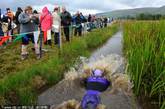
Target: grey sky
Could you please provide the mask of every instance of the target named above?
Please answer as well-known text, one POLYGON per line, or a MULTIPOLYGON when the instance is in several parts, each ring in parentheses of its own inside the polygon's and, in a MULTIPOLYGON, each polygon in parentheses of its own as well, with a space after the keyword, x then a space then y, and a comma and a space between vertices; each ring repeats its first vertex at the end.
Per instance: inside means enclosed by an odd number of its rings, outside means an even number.
POLYGON ((54 5, 64 5, 69 11, 74 12, 78 11, 78 10, 83 12, 87 14, 91 12, 92 13, 102 12, 115 10, 120 9, 129 9, 133 8, 148 7, 159 7, 165 5, 165 0, 0 0, 0 8, 4 9, 3 10, 8 7, 15 9, 19 6, 23 8, 28 5, 32 5, 34 8, 39 9, 43 8, 43 6, 48 6, 51 11, 54 7, 54 5))

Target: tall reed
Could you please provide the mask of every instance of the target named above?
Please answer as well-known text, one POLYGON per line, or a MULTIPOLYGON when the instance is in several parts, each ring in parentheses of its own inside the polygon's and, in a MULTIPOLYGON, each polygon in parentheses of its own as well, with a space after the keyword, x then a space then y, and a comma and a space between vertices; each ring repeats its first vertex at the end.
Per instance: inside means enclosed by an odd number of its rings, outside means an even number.
POLYGON ((163 102, 165 99, 165 30, 164 32, 165 26, 165 21, 154 21, 156 22, 150 21, 129 21, 124 23, 124 52, 126 57, 128 61, 128 72, 131 76, 134 83, 134 91, 137 96, 141 94, 142 95, 148 96, 153 99, 158 101, 159 105, 163 104, 163 102))

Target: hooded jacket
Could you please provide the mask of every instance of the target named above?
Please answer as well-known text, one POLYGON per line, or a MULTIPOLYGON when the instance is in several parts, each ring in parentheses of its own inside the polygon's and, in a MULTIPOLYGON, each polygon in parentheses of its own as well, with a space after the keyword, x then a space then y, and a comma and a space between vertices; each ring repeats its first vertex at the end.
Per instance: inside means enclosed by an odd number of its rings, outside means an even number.
POLYGON ((52 17, 52 16, 47 7, 45 7, 42 9, 42 13, 40 18, 41 30, 44 31, 50 30, 52 27, 52 25, 53 21, 51 20, 53 20, 52 17))

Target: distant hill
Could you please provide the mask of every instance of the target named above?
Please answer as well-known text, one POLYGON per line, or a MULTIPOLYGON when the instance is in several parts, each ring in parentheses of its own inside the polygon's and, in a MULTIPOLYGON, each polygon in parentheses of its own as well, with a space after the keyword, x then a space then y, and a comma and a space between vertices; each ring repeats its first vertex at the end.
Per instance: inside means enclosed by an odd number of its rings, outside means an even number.
POLYGON ((159 8, 147 7, 149 8, 139 8, 133 9, 119 10, 109 12, 101 13, 97 14, 97 16, 104 16, 117 18, 121 17, 125 17, 129 16, 134 17, 139 14, 143 13, 152 14, 158 14, 165 15, 165 6, 163 6, 159 8))

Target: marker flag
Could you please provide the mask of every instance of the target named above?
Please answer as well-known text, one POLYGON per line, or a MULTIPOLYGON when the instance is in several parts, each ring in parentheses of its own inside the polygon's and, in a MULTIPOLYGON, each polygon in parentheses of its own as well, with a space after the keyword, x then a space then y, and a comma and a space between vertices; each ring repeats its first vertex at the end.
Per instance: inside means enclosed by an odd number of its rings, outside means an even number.
POLYGON ((23 35, 17 35, 13 42, 15 42, 22 39, 22 37, 23 37, 27 36, 25 34, 23 35))
POLYGON ((3 36, 5 37, 1 38, 0 42, 0 46, 2 46, 2 44, 6 42, 11 36, 3 36))

